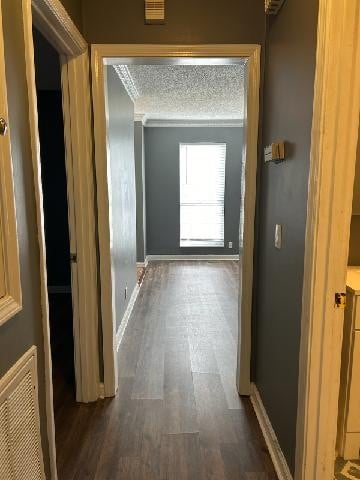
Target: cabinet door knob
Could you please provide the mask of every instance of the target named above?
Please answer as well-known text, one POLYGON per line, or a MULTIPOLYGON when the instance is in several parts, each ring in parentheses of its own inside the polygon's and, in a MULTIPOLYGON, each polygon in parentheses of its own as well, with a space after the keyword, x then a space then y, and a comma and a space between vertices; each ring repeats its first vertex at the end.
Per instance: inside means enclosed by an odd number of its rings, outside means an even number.
POLYGON ((6 135, 8 127, 6 120, 2 117, 0 119, 0 135, 2 136, 6 135))

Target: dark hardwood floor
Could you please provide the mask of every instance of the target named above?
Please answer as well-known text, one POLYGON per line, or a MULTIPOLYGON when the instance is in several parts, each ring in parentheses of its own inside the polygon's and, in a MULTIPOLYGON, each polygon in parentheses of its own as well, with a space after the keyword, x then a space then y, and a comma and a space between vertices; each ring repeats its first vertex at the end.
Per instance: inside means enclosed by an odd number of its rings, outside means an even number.
POLYGON ((75 404, 72 391, 65 392, 56 416, 56 428, 59 480, 271 480, 277 479, 267 450, 249 399, 239 398, 235 386, 237 338, 237 312, 238 268, 236 262, 154 262, 148 267, 142 286, 119 351, 119 391, 116 399, 107 399, 91 405, 75 404))

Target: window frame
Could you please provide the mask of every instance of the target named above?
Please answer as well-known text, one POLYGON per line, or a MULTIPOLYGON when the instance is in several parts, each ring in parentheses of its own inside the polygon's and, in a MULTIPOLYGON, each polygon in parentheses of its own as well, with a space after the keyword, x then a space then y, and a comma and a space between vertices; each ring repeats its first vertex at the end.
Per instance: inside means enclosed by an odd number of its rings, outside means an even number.
POLYGON ((227 142, 223 141, 213 142, 205 141, 207 142, 179 142, 179 159, 178 163, 179 171, 179 248, 184 249, 221 249, 225 249, 225 225, 226 207, 225 203, 226 191, 226 169, 227 161, 226 163, 227 151, 228 147, 227 142), (201 244, 186 245, 182 245, 181 232, 181 175, 180 171, 181 159, 181 147, 185 145, 188 146, 188 145, 193 146, 195 145, 200 146, 205 146, 220 145, 225 147, 224 164, 224 190, 223 213, 223 232, 222 245, 217 245, 205 244, 206 240, 201 244))

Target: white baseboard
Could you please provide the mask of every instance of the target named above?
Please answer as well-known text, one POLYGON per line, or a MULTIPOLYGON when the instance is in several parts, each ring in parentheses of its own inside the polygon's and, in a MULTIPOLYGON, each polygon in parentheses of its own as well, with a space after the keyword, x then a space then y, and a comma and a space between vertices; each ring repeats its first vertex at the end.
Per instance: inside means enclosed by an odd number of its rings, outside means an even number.
POLYGON ((116 345, 117 351, 118 351, 129 319, 132 311, 139 292, 140 291, 140 287, 137 283, 133 291, 127 307, 122 319, 121 323, 116 334, 116 345))
POLYGON ((145 262, 137 262, 136 264, 138 268, 146 268, 148 264, 148 260, 149 262, 147 255, 144 261, 145 262))
POLYGON ((239 255, 189 255, 183 254, 185 255, 151 255, 147 256, 148 261, 186 261, 190 260, 197 261, 222 261, 226 260, 233 261, 239 260, 239 255))
POLYGON ((46 288, 48 289, 48 293, 53 294, 64 294, 71 293, 71 286, 69 285, 56 285, 54 286, 50 285, 46 288))
POLYGON ((100 383, 99 386, 99 394, 98 394, 100 399, 105 399, 105 388, 104 383, 100 383))
POLYGON ((261 399, 260 395, 254 383, 252 385, 251 401, 259 423, 275 469, 278 476, 279 480, 294 480, 291 474, 287 463, 282 451, 279 443, 261 399))

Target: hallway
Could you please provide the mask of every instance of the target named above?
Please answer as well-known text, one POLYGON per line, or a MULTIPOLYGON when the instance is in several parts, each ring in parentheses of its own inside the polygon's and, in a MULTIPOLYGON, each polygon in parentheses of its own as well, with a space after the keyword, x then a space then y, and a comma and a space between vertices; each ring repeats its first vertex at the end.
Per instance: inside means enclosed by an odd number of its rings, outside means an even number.
POLYGON ((238 267, 237 262, 153 262, 149 266, 119 351, 119 391, 117 397, 89 405, 79 405, 65 395, 56 419, 59 480, 87 479, 108 480, 212 479, 217 480, 276 480, 276 476, 249 399, 239 399, 235 386, 237 335, 237 313, 238 267))

